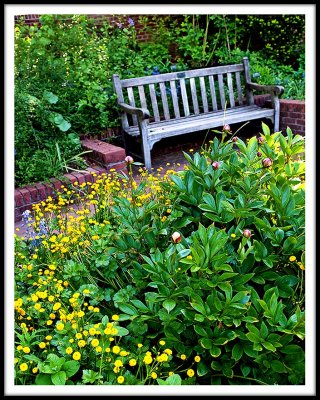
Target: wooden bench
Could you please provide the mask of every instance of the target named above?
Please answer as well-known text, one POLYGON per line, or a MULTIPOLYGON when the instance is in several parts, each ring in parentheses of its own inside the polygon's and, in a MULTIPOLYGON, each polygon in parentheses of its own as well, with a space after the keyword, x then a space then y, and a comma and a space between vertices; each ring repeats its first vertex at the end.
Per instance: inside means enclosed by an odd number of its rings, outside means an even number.
POLYGON ((280 103, 279 99, 285 89, 281 86, 271 85, 261 85, 251 82, 248 57, 244 57, 241 64, 228 65, 214 67, 125 79, 120 79, 118 74, 113 75, 113 85, 117 100, 122 112, 121 117, 125 148, 128 153, 127 139, 131 136, 140 138, 145 167, 149 170, 151 169, 151 151, 155 143, 165 138, 213 128, 256 119, 268 118, 273 122, 275 132, 279 130, 280 103), (253 91, 271 93, 272 108, 265 108, 255 105, 253 91))

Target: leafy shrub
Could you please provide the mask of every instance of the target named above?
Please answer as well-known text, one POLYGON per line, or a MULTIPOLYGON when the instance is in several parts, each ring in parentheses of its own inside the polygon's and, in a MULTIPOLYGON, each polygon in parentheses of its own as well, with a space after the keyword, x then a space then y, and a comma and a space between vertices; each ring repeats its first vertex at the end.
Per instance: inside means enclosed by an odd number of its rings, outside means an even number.
POLYGON ((304 383, 304 281, 305 259, 304 224, 305 220, 304 171, 304 139, 287 128, 287 137, 278 132, 271 134, 263 123, 261 137, 253 137, 246 142, 233 134, 222 132, 221 141, 216 137, 195 156, 184 153, 188 163, 183 171, 167 170, 164 176, 148 173, 142 169, 135 180, 133 173, 134 163, 128 158, 128 175, 116 175, 114 170, 97 178, 95 183, 63 187, 55 205, 51 198, 34 207, 34 216, 24 213, 28 228, 25 238, 15 237, 16 384, 139 384, 228 385, 239 384, 296 385, 304 383), (82 193, 81 207, 69 218, 64 218, 64 207, 78 201, 82 193))

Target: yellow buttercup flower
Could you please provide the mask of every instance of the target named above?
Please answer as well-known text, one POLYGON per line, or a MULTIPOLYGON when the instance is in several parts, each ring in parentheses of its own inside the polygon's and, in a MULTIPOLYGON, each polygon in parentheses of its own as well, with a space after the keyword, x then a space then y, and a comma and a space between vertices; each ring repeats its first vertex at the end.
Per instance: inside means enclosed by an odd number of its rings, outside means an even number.
POLYGON ((26 363, 22 363, 19 367, 19 369, 23 372, 27 370, 28 369, 28 365, 26 363))
POLYGON ((124 382, 125 378, 122 376, 118 376, 117 381, 120 385, 121 384, 124 382))
POLYGON ((130 359, 129 361, 129 365, 131 366, 135 366, 137 363, 138 362, 134 359, 130 359))
POLYGON ((290 256, 289 261, 292 262, 296 261, 296 257, 294 256, 290 256))
POLYGON ((73 356, 73 359, 77 361, 78 360, 82 357, 81 356, 80 352, 74 352, 72 358, 73 356))
POLYGON ((195 356, 194 358, 195 362, 200 362, 201 359, 200 356, 195 356))
POLYGON ((116 315, 112 315, 111 319, 112 317, 112 320, 117 321, 119 320, 119 316, 115 314, 116 315))
POLYGON ((187 370, 187 374, 189 377, 193 377, 195 373, 193 369, 189 369, 187 370))
POLYGON ((66 353, 69 355, 72 354, 73 350, 71 347, 67 347, 66 349, 66 353))

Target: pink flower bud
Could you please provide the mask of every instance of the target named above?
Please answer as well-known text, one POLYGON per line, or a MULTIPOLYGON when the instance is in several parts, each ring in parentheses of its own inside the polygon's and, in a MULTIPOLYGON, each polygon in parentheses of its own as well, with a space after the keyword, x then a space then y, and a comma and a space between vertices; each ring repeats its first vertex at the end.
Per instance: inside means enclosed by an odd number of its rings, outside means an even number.
POLYGON ((243 236, 247 238, 250 238, 251 236, 251 231, 248 229, 244 229, 243 232, 243 236))
POLYGON ((265 158, 262 160, 262 164, 264 168, 268 168, 269 167, 273 164, 273 160, 270 158, 265 158))
POLYGON ((216 170, 220 167, 220 163, 218 161, 214 161, 212 164, 214 170, 216 170))
POLYGON ((265 139, 261 136, 257 138, 259 144, 261 144, 265 142, 265 139))
POLYGON ((263 156, 262 155, 262 154, 259 150, 257 153, 258 158, 259 157, 263 156))
POLYGON ((174 232, 172 235, 172 239, 174 243, 179 243, 182 239, 181 234, 178 232, 174 232))
POLYGON ((236 137, 235 135, 232 139, 233 142, 236 142, 238 139, 237 135, 236 137))
POLYGON ((222 132, 231 133, 231 129, 229 125, 227 124, 224 125, 222 130, 224 131, 222 132))
POLYGON ((132 157, 130 156, 126 156, 125 158, 125 162, 129 164, 132 164, 134 161, 132 157))

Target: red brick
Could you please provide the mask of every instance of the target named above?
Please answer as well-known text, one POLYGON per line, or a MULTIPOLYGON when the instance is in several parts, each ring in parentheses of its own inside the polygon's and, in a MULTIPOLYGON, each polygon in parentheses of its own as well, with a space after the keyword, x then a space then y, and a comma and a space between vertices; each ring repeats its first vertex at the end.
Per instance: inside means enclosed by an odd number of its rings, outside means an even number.
POLYGON ((38 197, 38 192, 36 187, 34 186, 25 186, 25 190, 26 188, 29 192, 31 197, 31 202, 33 203, 38 201, 39 200, 38 197))
POLYGON ((25 188, 20 188, 19 190, 23 197, 24 203, 25 204, 29 204, 33 201, 31 201, 31 196, 29 190, 25 188))
POLYGON ((61 187, 63 184, 61 181, 55 178, 51 178, 50 180, 55 190, 57 190, 61 189, 61 187))
MULTIPOLYGON (((101 141, 97 139, 86 139, 82 141, 83 147, 88 150, 92 150, 94 154, 93 155, 106 164, 119 162, 124 160, 125 156, 125 151, 123 148, 107 143, 101 141)), ((89 158, 92 158, 92 155, 88 155, 89 158)))
POLYGON ((15 207, 20 207, 24 205, 24 201, 23 196, 20 192, 20 191, 16 189, 14 193, 15 205, 15 207))
POLYGON ((47 198, 46 186, 45 185, 41 183, 38 183, 35 185, 38 191, 39 199, 39 201, 44 200, 47 198))
POLYGON ((77 179, 74 175, 70 174, 64 174, 64 177, 73 184, 73 183, 77 181, 77 179))

